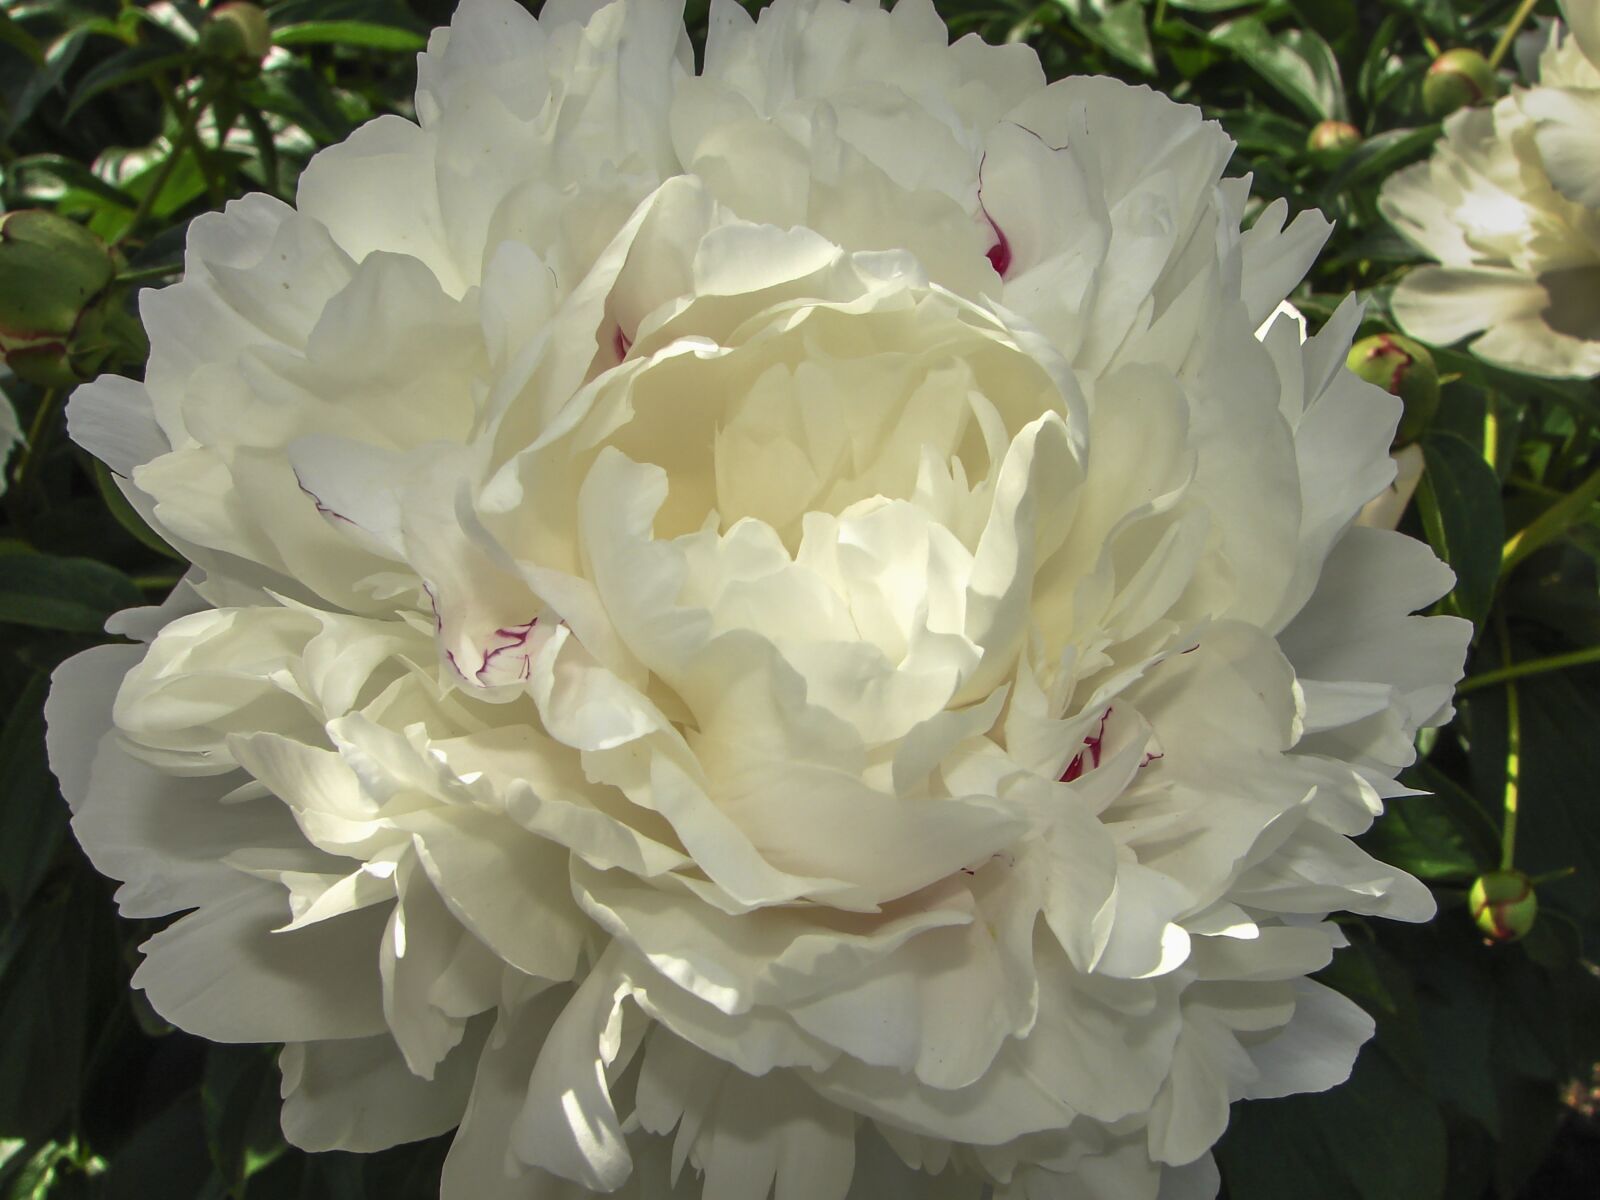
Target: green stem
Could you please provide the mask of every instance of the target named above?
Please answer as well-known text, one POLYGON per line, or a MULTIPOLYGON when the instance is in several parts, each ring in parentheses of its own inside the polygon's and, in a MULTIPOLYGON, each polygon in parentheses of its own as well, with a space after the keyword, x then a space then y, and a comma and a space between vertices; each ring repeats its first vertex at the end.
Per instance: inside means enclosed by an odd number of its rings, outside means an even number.
MULTIPOLYGON (((1520 700, 1515 682, 1506 681, 1507 710, 1507 746, 1503 803, 1504 815, 1501 838, 1502 843, 1500 870, 1511 870, 1514 861, 1519 798, 1520 752, 1521 731, 1520 720, 1520 700)), ((1505 670, 1511 668, 1508 624, 1502 607, 1497 613, 1496 626, 1505 670)))
POLYGON ((146 591, 169 590, 177 584, 182 578, 181 574, 167 573, 156 573, 131 577, 131 581, 141 590, 146 591))
POLYGON ((1165 21, 1167 5, 1167 0, 1157 0, 1154 15, 1152 21, 1152 27, 1158 27, 1165 21))
POLYGON ((1487 391, 1485 397, 1485 406, 1483 455, 1488 466, 1498 474, 1497 457, 1499 441, 1499 420, 1496 403, 1496 397, 1494 391, 1487 391))
POLYGON ((1497 69, 1511 48, 1517 34, 1539 0, 1523 0, 1507 26, 1488 60, 1488 64, 1491 69, 1497 69))
POLYGON ((1600 645, 1562 654, 1511 664, 1469 677, 1457 687, 1457 696, 1463 695, 1513 680, 1590 664, 1600 663, 1600 645))
POLYGON ((1552 505, 1505 543, 1502 554, 1502 576, 1539 548, 1561 536, 1574 524, 1584 518, 1587 509, 1600 499, 1600 469, 1596 469, 1583 483, 1552 505))
POLYGON ((124 271, 116 275, 115 282, 122 285, 136 284, 154 280, 167 278, 181 274, 184 269, 181 265, 167 264, 124 271))
MULTIPOLYGON (((173 139, 170 150, 123 231, 114 244, 119 245, 138 230, 141 224, 149 218, 159 197, 176 169, 179 161, 191 142, 195 143, 198 151, 197 124, 206 108, 211 102, 215 89, 208 86, 202 89, 192 106, 176 103, 175 110, 179 116, 179 128, 173 139)), ((164 93, 169 90, 163 85, 164 93)))
POLYGON ((230 100, 226 106, 214 104, 213 113, 216 123, 216 146, 211 148, 206 147, 203 140, 196 134, 196 150, 212 207, 220 209, 226 202, 226 163, 222 157, 227 139, 237 118, 237 110, 230 100))
POLYGON ((14 470, 15 491, 19 499, 24 495, 42 457, 44 449, 49 440, 48 434, 61 394, 59 389, 51 388, 44 393, 33 416, 14 470))

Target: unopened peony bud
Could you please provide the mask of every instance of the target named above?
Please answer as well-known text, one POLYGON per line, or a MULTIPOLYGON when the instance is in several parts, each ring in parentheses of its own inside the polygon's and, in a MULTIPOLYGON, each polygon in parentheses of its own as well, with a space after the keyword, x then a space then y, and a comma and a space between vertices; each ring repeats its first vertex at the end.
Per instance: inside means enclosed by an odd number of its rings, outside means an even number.
POLYGON ((1308 136, 1307 145, 1308 149, 1314 152, 1347 151, 1362 142, 1362 136, 1356 127, 1346 122, 1335 120, 1324 120, 1316 125, 1308 136))
POLYGON ((255 4, 237 0, 222 5, 213 10, 201 33, 200 47, 210 57, 252 67, 260 63, 272 48, 271 30, 266 13, 255 4))
POLYGON ((1518 941, 1531 930, 1535 921, 1538 907, 1536 894, 1529 878, 1521 871, 1508 869, 1488 872, 1475 880, 1469 892, 1469 910, 1476 925, 1490 939, 1500 942, 1518 941))
POLYGON ((82 374, 73 367, 75 344, 87 315, 111 281, 115 270, 109 253, 96 237, 74 221, 43 210, 22 210, 0 217, 0 357, 18 377, 46 386, 64 386, 94 374, 93 367, 82 374))
POLYGON ((1431 353, 1419 343, 1402 335, 1385 333, 1365 338, 1355 343, 1347 357, 1347 367, 1361 378, 1386 390, 1402 400, 1404 410, 1393 444, 1402 447, 1416 440, 1427 427, 1438 405, 1440 388, 1438 372, 1431 353))
POLYGON ((1475 105, 1492 98, 1498 93, 1498 84, 1493 70, 1485 58, 1475 50, 1458 48, 1444 52, 1430 66, 1424 80, 1422 90, 1424 108, 1433 119, 1440 119, 1463 107, 1475 105))

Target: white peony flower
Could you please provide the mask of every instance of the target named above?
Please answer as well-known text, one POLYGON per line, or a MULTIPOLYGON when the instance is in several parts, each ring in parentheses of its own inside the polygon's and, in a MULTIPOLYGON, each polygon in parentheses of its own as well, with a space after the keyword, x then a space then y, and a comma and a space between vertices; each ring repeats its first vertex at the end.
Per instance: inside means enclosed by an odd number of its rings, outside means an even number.
POLYGON ((25 442, 14 406, 4 391, 0 389, 0 496, 5 493, 9 479, 8 461, 15 448, 25 442))
POLYGON ((1392 796, 1418 728, 1447 719, 1469 627, 1412 614, 1452 582, 1423 544, 1351 522, 1389 482, 1398 402, 1342 368, 1359 311, 1349 303, 1310 341, 1286 318, 1253 335, 1311 263, 1328 225, 1275 204, 1241 234, 1248 181, 1220 179, 1232 144, 1195 110, 1104 78, 1045 83, 1030 49, 948 39, 930 4, 781 0, 754 22, 734 3, 714 4, 704 70, 695 75, 677 10, 660 0, 551 0, 537 21, 510 0, 468 0, 419 61, 418 124, 384 116, 311 163, 294 208, 254 195, 192 224, 184 282, 145 297, 153 352, 144 384, 108 377, 77 391, 70 426, 197 569, 168 604, 113 621, 140 644, 98 647, 60 668, 49 710, 51 752, 81 841, 131 917, 187 913, 149 941, 135 982, 173 1023, 214 1040, 283 1042, 285 1134, 308 1149, 372 1150, 457 1127, 442 1186, 449 1200, 620 1194, 778 1200, 1211 1196, 1230 1102, 1337 1085, 1373 1026, 1357 1006, 1308 979, 1342 942, 1331 912, 1428 919, 1428 890, 1352 844, 1392 796))
POLYGON ((1442 346, 1476 334, 1470 349, 1482 359, 1514 370, 1550 377, 1593 377, 1600 373, 1600 0, 1562 0, 1570 32, 1555 24, 1540 62, 1540 85, 1515 91, 1486 109, 1465 109, 1449 117, 1432 159, 1391 175, 1380 192, 1379 207, 1399 231, 1441 265, 1411 270, 1393 292, 1393 311, 1400 325, 1414 336, 1442 346))

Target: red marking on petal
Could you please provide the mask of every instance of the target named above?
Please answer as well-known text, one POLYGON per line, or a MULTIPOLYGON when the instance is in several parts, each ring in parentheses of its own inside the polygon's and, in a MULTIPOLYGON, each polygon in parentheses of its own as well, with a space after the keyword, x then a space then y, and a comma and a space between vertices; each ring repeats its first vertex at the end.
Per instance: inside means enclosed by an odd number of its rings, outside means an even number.
MULTIPOLYGON (((492 647, 484 653, 479 667, 473 676, 481 684, 495 659, 505 652, 523 646, 537 623, 537 617, 521 625, 494 630, 496 636, 506 640, 492 647)), ((518 673, 521 677, 526 678, 527 660, 524 659, 524 671, 518 673)))
POLYGON ((1166 756, 1161 753, 1151 753, 1147 752, 1139 765, 1139 769, 1143 769, 1155 761, 1162 759, 1166 756))
POLYGON ((357 523, 350 518, 326 506, 318 495, 306 486, 296 470, 294 474, 298 488, 313 501, 316 512, 330 519, 354 526, 357 523))
POLYGON ((1073 782, 1082 776, 1083 768, 1083 761, 1084 755, 1080 752, 1071 761, 1061 777, 1061 782, 1073 782))
POLYGON ((1070 783, 1080 778, 1086 768, 1085 757, 1088 756, 1087 768, 1097 768, 1101 763, 1106 724, 1115 706, 1107 708, 1101 716, 1096 733, 1084 738, 1085 751, 1080 751, 1071 761, 1062 775, 1060 781, 1070 783))
POLYGON ((613 339, 613 349, 618 362, 624 361, 627 355, 632 343, 619 325, 615 331, 613 339))
POLYGON ((1008 238, 991 216, 983 202, 983 169, 987 156, 986 152, 981 159, 978 168, 978 203, 984 219, 989 225, 997 240, 985 253, 993 268, 1003 280, 1012 265, 1013 254, 1008 238))
POLYGON ((1008 239, 995 222, 985 212, 985 217, 997 237, 998 241, 985 252, 995 272, 1004 280, 1012 262, 1012 252, 1008 239))
POLYGON ((431 607, 436 634, 442 632, 442 618, 436 594, 430 584, 424 580, 422 585, 431 607))

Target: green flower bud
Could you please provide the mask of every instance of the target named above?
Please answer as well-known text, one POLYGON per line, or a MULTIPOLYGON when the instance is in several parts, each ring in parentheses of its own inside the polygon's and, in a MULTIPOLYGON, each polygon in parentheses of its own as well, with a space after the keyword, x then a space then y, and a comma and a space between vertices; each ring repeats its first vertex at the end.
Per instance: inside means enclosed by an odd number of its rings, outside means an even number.
POLYGON ((73 221, 44 210, 20 210, 0 217, 0 357, 18 377, 47 386, 65 386, 85 377, 73 369, 74 345, 86 318, 113 279, 114 265, 109 252, 94 235, 73 221))
POLYGON ((1497 870, 1486 873, 1475 880, 1469 892, 1469 910, 1476 925, 1490 939, 1499 943, 1519 940, 1532 929, 1537 913, 1537 897, 1530 880, 1523 872, 1516 870, 1497 870))
POLYGON ((1440 390, 1439 376, 1433 357, 1427 349, 1416 341, 1398 334, 1379 334, 1359 340, 1352 347, 1347 357, 1347 367, 1361 378, 1384 389, 1403 400, 1403 414, 1393 442, 1396 447, 1404 446, 1416 440, 1428 426, 1438 405, 1440 390))
POLYGON ((1498 95, 1498 81, 1487 60, 1475 50, 1458 48, 1444 52, 1430 66, 1423 82, 1422 91, 1424 108, 1432 119, 1440 119, 1463 107, 1479 104, 1498 95))
POLYGON ((201 32, 200 47, 209 57, 254 69, 272 49, 271 29, 266 13, 258 6, 245 0, 235 0, 213 9, 201 32))
POLYGON ((1347 122, 1335 120, 1323 120, 1311 130, 1307 140, 1307 148, 1314 152, 1346 151, 1359 144, 1363 139, 1357 128, 1347 122))

